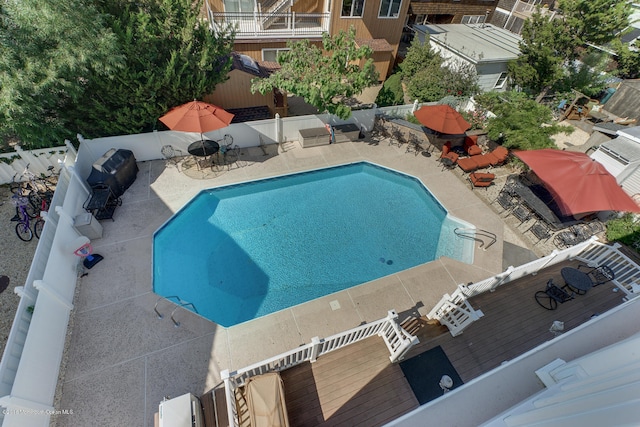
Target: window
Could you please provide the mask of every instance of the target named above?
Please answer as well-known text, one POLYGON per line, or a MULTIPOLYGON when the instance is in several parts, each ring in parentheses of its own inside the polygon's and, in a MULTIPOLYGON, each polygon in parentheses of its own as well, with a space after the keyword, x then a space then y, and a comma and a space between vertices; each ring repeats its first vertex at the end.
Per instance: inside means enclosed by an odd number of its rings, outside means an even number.
POLYGON ((462 25, 463 24, 471 24, 484 23, 485 21, 486 16, 484 15, 464 15, 461 20, 462 25))
POLYGON ((506 72, 502 72, 499 77, 494 87, 494 88, 499 89, 504 87, 507 80, 507 78, 508 74, 506 72))
POLYGON ((277 62, 278 55, 282 52, 290 50, 291 49, 283 48, 280 49, 274 48, 270 49, 262 49, 262 57, 263 61, 277 62))
POLYGON ((383 18, 396 18, 398 17, 401 4, 401 0, 382 0, 378 17, 383 18))
POLYGON ((226 13, 245 12, 254 12, 255 6, 254 0, 224 0, 225 11, 226 13))
POLYGON ((364 8, 364 0, 343 0, 341 17, 362 17, 364 8))

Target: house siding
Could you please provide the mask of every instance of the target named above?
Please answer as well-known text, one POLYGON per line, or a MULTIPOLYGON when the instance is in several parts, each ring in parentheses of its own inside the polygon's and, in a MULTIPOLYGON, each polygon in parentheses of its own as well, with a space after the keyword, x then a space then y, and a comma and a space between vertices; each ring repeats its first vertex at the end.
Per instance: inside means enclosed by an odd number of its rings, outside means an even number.
MULTIPOLYGON (((498 2, 494 1, 460 0, 461 1, 423 2, 411 2, 411 9, 413 14, 438 15, 451 15, 450 23, 461 23, 463 16, 470 15, 485 15, 488 9, 490 12, 489 17, 491 17, 498 2)), ((445 22, 436 21, 439 23, 445 23, 445 22)))
POLYGON ((205 102, 209 102, 216 105, 222 106, 226 109, 240 108, 244 108, 248 106, 256 106, 267 105, 273 115, 275 106, 273 93, 269 93, 265 95, 258 93, 252 94, 249 89, 251 86, 251 80, 258 77, 240 70, 231 70, 229 73, 229 79, 223 83, 217 85, 213 93, 204 97, 205 102))

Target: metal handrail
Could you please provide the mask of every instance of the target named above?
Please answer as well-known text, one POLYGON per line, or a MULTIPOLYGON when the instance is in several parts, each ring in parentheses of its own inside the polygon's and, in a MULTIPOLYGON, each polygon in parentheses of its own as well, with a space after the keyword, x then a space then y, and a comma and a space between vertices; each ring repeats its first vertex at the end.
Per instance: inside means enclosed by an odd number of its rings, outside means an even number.
POLYGON ((175 312, 180 308, 183 308, 187 306, 191 306, 192 307, 194 312, 198 314, 199 314, 194 304, 187 302, 183 301, 172 311, 171 315, 171 319, 173 322, 175 327, 179 327, 180 326, 180 322, 176 321, 174 317, 175 312))
POLYGON ((455 228, 454 232, 458 237, 470 239, 476 241, 480 243, 479 247, 486 251, 489 247, 493 245, 497 240, 497 236, 493 233, 486 230, 481 229, 469 228, 455 228), (490 243, 485 246, 485 242, 482 238, 477 237, 478 235, 484 237, 492 239, 490 243), (466 234, 473 232, 474 235, 466 234))
POLYGON ((158 303, 164 299, 171 300, 171 299, 175 299, 178 304, 185 302, 178 296, 168 296, 166 297, 160 297, 157 301, 154 307, 154 311, 155 311, 159 319, 163 319, 164 317, 157 309, 158 303))

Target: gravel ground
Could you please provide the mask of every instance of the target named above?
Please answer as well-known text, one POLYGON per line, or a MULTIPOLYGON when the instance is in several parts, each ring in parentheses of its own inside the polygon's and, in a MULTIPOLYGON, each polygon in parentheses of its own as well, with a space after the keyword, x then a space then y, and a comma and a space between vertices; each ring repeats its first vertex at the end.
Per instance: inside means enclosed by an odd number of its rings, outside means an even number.
POLYGON ((35 237, 29 242, 22 242, 15 233, 15 222, 9 222, 15 214, 15 208, 10 202, 11 193, 7 185, 1 185, 0 190, 0 220, 5 224, 0 229, 0 275, 8 276, 10 280, 9 285, 0 295, 0 355, 3 352, 19 301, 19 297, 13 291, 16 286, 24 286, 38 241, 35 237))

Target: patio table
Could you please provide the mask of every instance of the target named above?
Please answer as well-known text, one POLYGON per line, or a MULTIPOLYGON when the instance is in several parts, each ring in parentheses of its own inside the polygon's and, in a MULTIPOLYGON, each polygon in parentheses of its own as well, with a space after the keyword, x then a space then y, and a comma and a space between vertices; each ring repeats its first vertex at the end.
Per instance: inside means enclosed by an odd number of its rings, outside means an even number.
POLYGON ((593 287, 591 279, 588 274, 575 268, 571 267, 565 267, 561 269, 561 274, 565 282, 567 287, 574 291, 579 295, 586 294, 587 291, 593 287))

